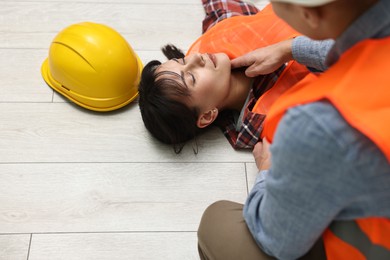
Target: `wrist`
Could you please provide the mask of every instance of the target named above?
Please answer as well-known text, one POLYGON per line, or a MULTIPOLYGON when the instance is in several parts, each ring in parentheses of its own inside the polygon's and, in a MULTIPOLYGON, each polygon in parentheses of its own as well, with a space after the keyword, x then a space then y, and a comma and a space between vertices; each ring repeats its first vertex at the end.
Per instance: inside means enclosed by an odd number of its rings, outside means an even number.
POLYGON ((291 39, 286 40, 281 43, 282 45, 282 53, 283 60, 284 62, 288 62, 294 59, 293 56, 292 52, 292 48, 293 38, 291 39))

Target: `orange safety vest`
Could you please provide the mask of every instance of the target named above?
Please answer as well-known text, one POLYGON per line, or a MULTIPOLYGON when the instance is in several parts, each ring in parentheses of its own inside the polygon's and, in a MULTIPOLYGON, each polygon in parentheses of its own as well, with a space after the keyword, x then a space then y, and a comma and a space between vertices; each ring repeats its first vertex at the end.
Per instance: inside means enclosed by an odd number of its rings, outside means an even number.
MULTIPOLYGON (((390 37, 378 40, 366 40, 356 45, 341 56, 340 60, 324 73, 317 77, 310 75, 283 94, 271 108, 266 119, 263 133, 271 143, 280 120, 286 111, 291 107, 321 100, 327 100, 337 109, 348 123, 374 142, 390 162, 390 73, 385 72, 390 66, 390 37)), ((327 259, 390 259, 390 218, 371 217, 347 222, 336 221, 324 232, 323 238, 327 259)))
MULTIPOLYGON (((226 53, 230 59, 236 58, 256 49, 298 36, 299 34, 282 20, 275 15, 270 4, 254 16, 237 16, 221 21, 202 35, 188 50, 187 55, 194 53, 226 53)), ((266 114, 272 104, 283 92, 291 87, 310 73, 306 67, 292 60, 283 71, 274 86, 264 93, 257 101, 252 111, 261 114, 266 114)))
POLYGON ((300 35, 282 20, 275 15, 271 5, 267 5, 263 10, 259 11, 256 15, 248 16, 236 16, 223 20, 208 30, 194 42, 188 50, 187 55, 193 53, 207 53, 205 52, 215 53, 222 52, 227 54, 232 59, 240 56, 261 47, 263 47, 300 35))

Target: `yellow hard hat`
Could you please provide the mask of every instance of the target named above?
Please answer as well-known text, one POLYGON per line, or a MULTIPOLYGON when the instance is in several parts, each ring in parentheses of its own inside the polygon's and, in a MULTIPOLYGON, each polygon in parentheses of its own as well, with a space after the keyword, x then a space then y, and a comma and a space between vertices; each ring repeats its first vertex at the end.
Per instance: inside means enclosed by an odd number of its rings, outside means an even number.
POLYGON ((77 104, 85 108, 96 111, 111 111, 122 107, 126 105, 136 98, 138 94, 138 86, 143 66, 141 61, 130 45, 118 32, 107 26, 100 24, 89 22, 85 22, 72 25, 61 31, 52 41, 49 51, 49 57, 42 63, 41 72, 43 77, 47 84, 56 91, 77 104))

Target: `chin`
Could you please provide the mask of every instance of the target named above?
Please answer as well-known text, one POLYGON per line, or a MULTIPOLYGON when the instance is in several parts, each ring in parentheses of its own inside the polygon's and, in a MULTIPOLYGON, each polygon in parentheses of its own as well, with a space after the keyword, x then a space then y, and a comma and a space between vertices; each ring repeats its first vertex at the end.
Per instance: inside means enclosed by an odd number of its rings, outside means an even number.
POLYGON ((231 65, 229 56, 227 54, 223 53, 216 53, 218 54, 214 54, 217 58, 219 68, 220 67, 224 67, 226 66, 229 70, 231 69, 231 65))

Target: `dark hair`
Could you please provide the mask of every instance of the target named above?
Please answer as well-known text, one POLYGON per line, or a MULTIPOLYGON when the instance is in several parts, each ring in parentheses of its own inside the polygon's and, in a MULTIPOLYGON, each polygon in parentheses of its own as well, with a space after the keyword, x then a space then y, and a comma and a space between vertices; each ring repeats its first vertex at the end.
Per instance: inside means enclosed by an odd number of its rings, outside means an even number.
MULTIPOLYGON (((154 59, 146 65, 143 69, 139 86, 139 105, 143 121, 145 126, 152 135, 160 141, 167 144, 173 144, 176 153, 180 153, 186 141, 194 138, 202 130, 196 126, 199 111, 195 108, 191 108, 186 105, 185 101, 191 98, 189 90, 184 84, 179 84, 180 81, 165 77, 160 77, 163 75, 171 75, 179 79, 182 77, 174 72, 162 71, 156 74, 156 69, 162 63, 154 59)), ((182 51, 172 45, 167 45, 162 48, 163 53, 168 59, 185 57, 182 51)))

